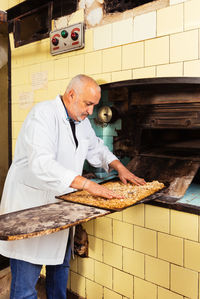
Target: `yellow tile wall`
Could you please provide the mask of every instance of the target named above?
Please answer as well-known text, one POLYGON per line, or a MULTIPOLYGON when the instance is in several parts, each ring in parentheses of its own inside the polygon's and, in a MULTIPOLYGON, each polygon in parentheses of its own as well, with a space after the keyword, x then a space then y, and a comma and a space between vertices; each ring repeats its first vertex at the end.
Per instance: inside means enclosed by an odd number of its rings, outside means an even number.
POLYGON ((200 260, 196 257, 199 256, 200 252, 200 245, 199 243, 187 240, 183 241, 185 242, 184 258, 184 265, 185 267, 193 270, 196 271, 200 272, 200 260))
MULTIPOLYGON (((51 56, 49 49, 49 40, 47 39, 14 49, 12 33, 10 35, 12 58, 12 135, 13 153, 20 128, 28 112, 35 103, 55 97, 59 93, 63 93, 68 83, 73 76, 79 73, 89 74, 100 84, 122 80, 156 77, 185 76, 200 76, 200 16, 199 12, 200 6, 199 0, 170 0, 165 8, 149 12, 136 17, 120 20, 85 30, 85 48, 77 51, 51 56), (47 85, 37 89, 33 89, 32 82, 32 76, 40 72, 47 72, 47 85), (20 95, 25 92, 33 93, 34 102, 27 107, 20 104, 20 95), (123 37, 117 33, 122 31, 129 29, 123 37)), ((200 239, 199 216, 148 205, 140 205, 89 222, 83 225, 88 234, 89 242, 89 259, 75 258, 71 263, 69 286, 71 290, 84 298, 107 299, 200 299, 200 258, 200 239)), ((21 0, 0 0, 0 9, 6 9, 23 1, 21 0)))
POLYGON ((181 32, 183 31, 183 18, 184 12, 183 14, 184 9, 183 4, 178 4, 180 5, 171 6, 161 9, 157 11, 157 35, 160 36, 161 36, 174 33, 181 32), (169 21, 170 19, 170 23, 169 21))
POLYGON ((170 218, 169 210, 149 205, 146 205, 145 208, 145 227, 156 230, 164 232, 169 233, 169 216, 170 218))
POLYGON ((156 37, 156 13, 155 11, 139 15, 134 18, 134 26, 133 41, 139 41, 148 39, 156 37))
POLYGON ((90 280, 86 279, 86 293, 87 299, 102 298, 103 294, 103 287, 100 285, 90 280))
POLYGON ((121 245, 129 248, 133 248, 133 225, 116 220, 114 220, 113 223, 113 242, 119 245, 121 245), (128 239, 127 237, 128 235, 128 239))
POLYGON ((87 234, 93 235, 94 233, 94 222, 92 221, 88 221, 90 222, 86 222, 83 224, 83 228, 89 233, 87 234))
POLYGON ((78 259, 76 255, 74 258, 70 260, 70 270, 77 273, 78 272, 77 268, 78 270, 78 259))
POLYGON ((133 298, 133 276, 121 271, 114 269, 113 272, 113 290, 131 299, 133 298))
POLYGON ((191 60, 198 59, 198 46, 199 48, 198 41, 198 30, 192 30, 180 33, 172 34, 170 38, 170 62, 174 62, 191 60))
POLYGON ((18 0, 8 0, 8 4, 9 8, 10 8, 20 3, 20 1, 18 0))
POLYGON ((122 215, 123 217, 122 212, 115 212, 106 216, 109 218, 110 218, 118 220, 122 220, 122 215))
POLYGON ((190 61, 184 62, 184 76, 194 76, 199 77, 200 75, 200 60, 192 60, 194 61, 190 61))
POLYGON ((102 53, 101 51, 97 51, 95 52, 86 54, 85 57, 85 70, 86 74, 90 75, 100 73, 102 72, 102 53))
POLYGON ((50 62, 48 62, 46 63, 50 66, 49 67, 43 64, 41 67, 41 71, 46 70, 48 71, 49 79, 49 80, 53 80, 53 79, 57 80, 70 77, 69 76, 69 59, 67 58, 62 58, 64 59, 55 60, 54 63, 50 62))
MULTIPOLYGON (((103 240, 97 238, 90 235, 89 234, 88 238, 90 246, 89 247, 89 257, 90 257, 96 260, 102 261, 103 255, 103 240)), ((87 227, 86 230, 88 233, 87 227)))
POLYGON ((104 84, 110 82, 111 82, 111 73, 101 73, 103 74, 92 75, 92 78, 97 81, 98 84, 104 84))
POLYGON ((16 5, 17 5, 22 2, 26 0, 1 0, 0 5, 0 9, 2 10, 6 10, 16 5))
POLYGON ((183 239, 162 233, 158 233, 158 258, 174 263, 174 264, 183 265, 183 250, 184 248, 183 243, 183 239))
POLYGON ((186 1, 188 0, 170 0, 169 3, 170 5, 174 5, 185 2, 186 1))
POLYGON ((112 41, 112 24, 108 24, 103 26, 99 26, 95 28, 94 29, 94 50, 98 50, 111 47, 112 41))
POLYGON ((122 269, 122 246, 117 245, 110 242, 104 241, 103 248, 104 257, 103 260, 104 263, 117 268, 120 269, 122 269))
POLYGON ((142 299, 146 298, 157 299, 157 289, 156 285, 141 279, 140 279, 136 277, 134 279, 134 299, 142 299))
MULTIPOLYGON (((19 66, 19 67, 23 65, 24 64, 23 53, 23 47, 19 48, 16 48, 15 51, 12 52, 12 65, 11 63, 12 68, 15 67, 19 66)), ((12 36, 14 35, 10 34, 11 39, 14 37, 12 36)), ((12 43, 11 40, 10 42, 12 43)))
POLYGON ((19 108, 21 107, 17 104, 13 104, 12 107, 12 121, 14 122, 18 122, 24 119, 30 110, 33 105, 31 105, 26 109, 27 108, 22 109, 24 108, 19 108))
POLYGON ((69 58, 69 77, 72 77, 78 74, 79 73, 84 73, 85 60, 85 56, 83 55, 78 55, 70 57, 69 58))
POLYGON ((176 236, 192 240, 197 241, 198 241, 198 216, 196 215, 191 214, 172 210, 171 213, 171 234, 176 236))
POLYGON ((197 298, 198 294, 198 273, 187 269, 187 268, 180 267, 172 264, 171 267, 171 290, 176 292, 180 294, 189 298, 197 298))
MULTIPOLYGON (((183 76, 183 62, 178 62, 180 63, 175 63, 163 65, 157 66, 157 77, 179 77, 183 76)), ((184 74, 187 76, 186 73, 187 73, 186 70, 184 74)))
POLYGON ((130 249, 126 248, 123 248, 123 270, 128 273, 129 273, 138 277, 144 278, 145 263, 144 262, 144 254, 141 253, 134 250, 134 251, 130 249))
POLYGON ((169 263, 157 258, 151 257, 147 255, 145 257, 145 279, 160 286, 162 286, 166 288, 169 288, 170 274, 170 265, 169 263))
POLYGON ((126 69, 142 67, 144 66, 144 44, 143 42, 140 42, 136 43, 125 45, 122 48, 122 69, 126 69))
POLYGON ((131 18, 129 18, 118 22, 114 22, 112 25, 112 42, 111 46, 117 46, 121 44, 125 44, 129 43, 133 41, 133 19, 131 18))
POLYGON ((155 66, 151 67, 148 67, 136 69, 133 69, 133 79, 149 78, 157 77, 156 76, 156 70, 155 66))
POLYGON ((142 204, 131 207, 129 209, 125 209, 123 212, 123 221, 128 223, 135 224, 140 226, 144 226, 144 205, 142 204))
POLYGON ((158 255, 157 254, 157 235, 155 231, 141 227, 137 226, 134 226, 134 249, 142 253, 148 254, 154 256, 158 255))
POLYGON ((114 47, 109 49, 103 50, 103 72, 116 71, 122 70, 121 69, 121 47, 114 47))
POLYGON ((183 299, 183 296, 180 295, 172 292, 166 289, 159 287, 158 288, 158 299, 183 299))
POLYGON ((85 278, 83 276, 79 275, 76 273, 71 271, 70 275, 71 289, 74 293, 78 294, 84 298, 85 298, 85 284, 86 286, 85 278))
POLYGON ((113 273, 112 267, 104 264, 97 261, 95 261, 95 282, 99 283, 99 284, 111 289, 112 289, 113 273))
POLYGON ((13 122, 12 127, 12 137, 15 139, 17 139, 17 137, 21 128, 22 124, 22 122, 13 122))
POLYGON ((103 218, 98 218, 94 223, 94 235, 99 238, 109 241, 112 241, 112 219, 110 219, 106 217, 101 217, 103 218))
POLYGON ((1 10, 7 10, 8 8, 8 0, 1 0, 0 7, 1 10))
POLYGON ((161 37, 145 41, 145 66, 147 66, 163 64, 169 63, 169 36, 163 36, 165 37, 161 37))
POLYGON ((106 288, 104 288, 104 299, 122 299, 122 296, 118 294, 117 293, 110 290, 106 288))
POLYGON ((83 8, 77 11, 72 14, 68 23, 68 25, 70 25, 81 22, 84 20, 84 10, 83 8))
POLYGON ((79 274, 89 279, 94 280, 94 260, 90 258, 85 259, 81 258, 78 258, 77 263, 78 261, 77 266, 78 274, 79 274))
POLYGON ((132 79, 132 74, 131 70, 126 70, 124 71, 112 72, 112 80, 113 82, 118 81, 128 80, 132 79))
POLYGON ((197 0, 193 0, 185 3, 184 20, 185 18, 185 30, 191 29, 198 28, 200 27, 200 23, 199 12, 198 14, 200 7, 200 2, 197 0))

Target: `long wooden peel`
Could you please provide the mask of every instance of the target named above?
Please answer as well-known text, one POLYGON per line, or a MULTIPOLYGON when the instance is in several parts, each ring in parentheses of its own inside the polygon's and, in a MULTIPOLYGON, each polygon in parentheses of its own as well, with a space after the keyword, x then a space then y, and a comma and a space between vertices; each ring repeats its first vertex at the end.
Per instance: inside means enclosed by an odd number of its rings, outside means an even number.
POLYGON ((0 217, 0 240, 17 240, 29 238, 46 235, 53 233, 90 220, 104 215, 109 214, 109 212, 104 210, 92 207, 60 201, 60 202, 52 204, 45 205, 11 213, 2 215, 0 217))
MULTIPOLYGON (((121 203, 118 198, 114 200, 114 205, 118 204, 117 208, 112 205, 113 204, 112 200, 107 200, 103 198, 95 199, 102 208, 80 204, 76 202, 68 202, 61 200, 59 202, 10 213, 6 214, 0 216, 0 240, 17 240, 47 235, 76 225, 108 214, 113 211, 122 209, 137 203, 134 199, 134 193, 131 200, 127 198, 121 203), (109 204, 109 212, 106 208, 105 203, 109 204)), ((148 200, 144 197, 148 196, 149 201, 151 197, 150 194, 154 194, 158 189, 151 189, 151 190, 144 194, 141 193, 144 199, 139 201, 142 203, 148 200)), ((76 199, 80 200, 84 192, 73 192, 77 194, 76 199)), ((65 200, 73 194, 69 194, 57 198, 65 200)), ((159 190, 163 188, 163 184, 158 187, 159 190)), ((92 205, 91 201, 89 204, 92 205)), ((129 192, 133 192, 129 190, 129 192)))

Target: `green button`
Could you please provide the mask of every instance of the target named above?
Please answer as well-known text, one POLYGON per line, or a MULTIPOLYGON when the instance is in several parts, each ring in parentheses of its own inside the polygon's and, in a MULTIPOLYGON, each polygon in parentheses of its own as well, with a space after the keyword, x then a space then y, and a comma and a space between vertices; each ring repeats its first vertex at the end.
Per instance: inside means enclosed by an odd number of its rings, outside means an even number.
POLYGON ((66 38, 68 36, 68 32, 66 30, 62 30, 61 32, 61 36, 64 38, 66 38))

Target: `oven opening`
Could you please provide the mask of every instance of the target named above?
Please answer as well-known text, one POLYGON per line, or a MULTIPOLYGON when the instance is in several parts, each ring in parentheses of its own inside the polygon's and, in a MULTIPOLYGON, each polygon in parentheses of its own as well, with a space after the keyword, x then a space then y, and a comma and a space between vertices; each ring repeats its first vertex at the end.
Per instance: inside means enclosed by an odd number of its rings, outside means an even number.
POLYGON ((186 129, 143 129, 142 131, 139 152, 140 155, 148 156, 167 157, 175 157, 179 159, 189 160, 196 161, 200 161, 200 129, 192 129, 194 130, 186 129))
POLYGON ((200 207, 200 168, 199 168, 191 183, 186 191, 184 195, 179 201, 180 204, 193 206, 200 207))
POLYGON ((199 168, 191 183, 192 184, 198 184, 200 189, 200 168, 199 168))

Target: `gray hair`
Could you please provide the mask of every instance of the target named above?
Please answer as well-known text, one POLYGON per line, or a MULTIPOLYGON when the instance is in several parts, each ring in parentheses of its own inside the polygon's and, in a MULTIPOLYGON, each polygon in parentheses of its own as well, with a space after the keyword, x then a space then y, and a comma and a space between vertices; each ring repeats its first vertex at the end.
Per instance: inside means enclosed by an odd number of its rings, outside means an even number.
POLYGON ((100 87, 94 79, 88 76, 83 74, 80 74, 72 78, 67 87, 66 90, 67 94, 73 88, 78 95, 80 94, 84 86, 88 81, 93 82, 99 92, 101 91, 101 89, 100 87))

